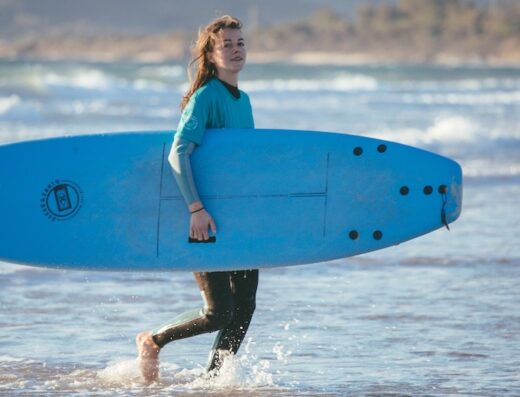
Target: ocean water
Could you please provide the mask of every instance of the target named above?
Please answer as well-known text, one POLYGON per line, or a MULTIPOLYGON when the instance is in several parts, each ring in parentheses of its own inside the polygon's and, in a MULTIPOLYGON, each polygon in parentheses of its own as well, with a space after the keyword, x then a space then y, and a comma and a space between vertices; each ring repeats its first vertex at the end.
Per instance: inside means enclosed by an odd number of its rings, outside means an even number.
MULTIPOLYGON (((147 387, 140 379, 133 340, 137 332, 153 328, 186 309, 199 306, 201 298, 190 273, 127 273, 60 271, 0 263, 0 396, 60 395, 321 396, 520 396, 520 67, 459 66, 455 67, 397 65, 303 66, 284 64, 249 64, 242 74, 240 85, 251 96, 257 127, 338 131, 388 139, 431 150, 457 160, 463 166, 465 181, 462 217, 450 227, 382 251, 327 263, 261 271, 257 310, 247 338, 238 356, 226 363, 222 376, 208 381, 202 375, 214 335, 206 335, 169 344, 161 354, 161 380, 147 387)), ((187 84, 183 64, 157 64, 0 61, 0 143, 64 135, 116 131, 174 129, 180 117, 178 104, 187 84)))

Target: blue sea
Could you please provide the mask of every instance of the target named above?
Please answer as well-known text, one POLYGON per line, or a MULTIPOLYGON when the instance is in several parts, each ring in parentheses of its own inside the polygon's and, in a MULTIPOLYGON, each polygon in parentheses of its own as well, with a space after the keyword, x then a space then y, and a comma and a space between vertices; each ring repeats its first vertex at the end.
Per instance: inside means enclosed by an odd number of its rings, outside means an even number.
MULTIPOLYGON (((451 226, 451 232, 444 229, 385 250, 332 262, 261 271, 256 315, 238 357, 227 362, 221 377, 207 380, 202 376, 214 334, 171 343, 161 354, 161 381, 146 386, 139 377, 134 342, 135 333, 160 325, 182 311, 200 306, 200 296, 191 273, 128 273, 49 270, 0 262, 0 395, 221 396, 520 396, 520 67, 400 65, 300 65, 275 63, 248 65, 241 75, 240 87, 250 94, 257 127, 337 131, 386 139, 416 146, 453 158, 462 165, 465 179, 462 217, 451 226)), ((185 66, 171 64, 0 61, 0 144, 40 138, 98 132, 174 129, 179 119, 179 102, 186 87, 185 66)), ((0 226, 0 236, 10 232, 0 226)))

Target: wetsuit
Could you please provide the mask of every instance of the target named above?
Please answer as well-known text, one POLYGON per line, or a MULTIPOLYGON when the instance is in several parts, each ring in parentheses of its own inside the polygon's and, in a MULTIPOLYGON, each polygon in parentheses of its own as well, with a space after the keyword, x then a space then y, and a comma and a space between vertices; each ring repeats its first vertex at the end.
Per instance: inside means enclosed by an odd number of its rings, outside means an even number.
MULTIPOLYGON (((248 270, 246 271, 202 272, 194 273, 204 304, 202 308, 183 313, 153 332, 153 339, 160 348, 173 341, 209 332, 219 331, 213 346, 207 370, 211 371, 220 368, 223 358, 228 354, 236 354, 245 336, 255 309, 258 280, 258 270, 248 270)), ((213 78, 193 94, 183 112, 173 143, 169 158, 176 181, 187 205, 200 200, 192 174, 190 156, 195 148, 202 143, 205 128, 255 128, 249 98, 243 91, 217 79, 213 78)))

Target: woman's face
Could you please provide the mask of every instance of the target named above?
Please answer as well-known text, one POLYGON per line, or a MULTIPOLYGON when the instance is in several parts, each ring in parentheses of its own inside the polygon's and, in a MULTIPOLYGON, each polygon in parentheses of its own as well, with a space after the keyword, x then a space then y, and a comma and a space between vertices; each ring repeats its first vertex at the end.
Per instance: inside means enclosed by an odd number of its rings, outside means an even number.
POLYGON ((246 58, 246 51, 245 42, 240 29, 232 29, 226 28, 219 31, 216 38, 213 51, 208 54, 208 60, 215 65, 219 77, 230 74, 238 74, 245 64, 246 58))

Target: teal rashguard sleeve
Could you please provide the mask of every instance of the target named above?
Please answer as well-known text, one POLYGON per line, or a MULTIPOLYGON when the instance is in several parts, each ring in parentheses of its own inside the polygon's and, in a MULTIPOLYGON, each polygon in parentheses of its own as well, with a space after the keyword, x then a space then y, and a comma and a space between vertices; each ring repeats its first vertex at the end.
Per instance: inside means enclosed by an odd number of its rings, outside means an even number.
POLYGON ((173 171, 179 189, 185 201, 188 206, 193 203, 200 200, 194 181, 192 172, 190 156, 196 146, 193 142, 184 139, 176 135, 174 139, 168 159, 173 171))
POLYGON ((176 135, 189 141, 193 142, 198 145, 202 143, 203 136, 208 125, 211 106, 211 93, 205 90, 192 96, 183 111, 176 131, 176 135))

